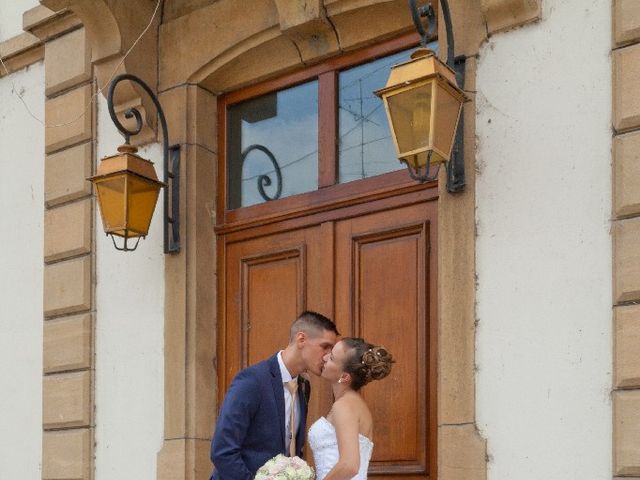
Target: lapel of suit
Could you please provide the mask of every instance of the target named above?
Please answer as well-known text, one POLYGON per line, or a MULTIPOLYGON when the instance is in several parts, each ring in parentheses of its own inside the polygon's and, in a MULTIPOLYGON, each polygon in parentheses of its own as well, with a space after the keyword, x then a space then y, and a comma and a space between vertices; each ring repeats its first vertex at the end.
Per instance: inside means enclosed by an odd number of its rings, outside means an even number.
POLYGON ((283 384, 278 361, 276 353, 270 360, 270 366, 271 380, 278 416, 279 425, 280 429, 282 446, 281 449, 284 453, 286 444, 285 441, 285 409, 283 384))

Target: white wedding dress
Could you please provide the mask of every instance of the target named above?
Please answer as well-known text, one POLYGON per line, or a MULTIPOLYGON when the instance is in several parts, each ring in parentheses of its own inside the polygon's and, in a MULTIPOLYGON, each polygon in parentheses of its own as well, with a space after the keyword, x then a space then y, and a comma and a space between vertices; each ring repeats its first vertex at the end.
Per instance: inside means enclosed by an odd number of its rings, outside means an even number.
MULTIPOLYGON (((323 480, 330 470, 335 466, 338 461, 339 456, 335 428, 325 417, 321 417, 310 427, 308 435, 309 443, 313 454, 316 471, 316 480, 323 480)), ((367 480, 367 472, 373 449, 373 442, 368 438, 360 434, 359 436, 360 464, 359 473, 351 480, 367 480)))

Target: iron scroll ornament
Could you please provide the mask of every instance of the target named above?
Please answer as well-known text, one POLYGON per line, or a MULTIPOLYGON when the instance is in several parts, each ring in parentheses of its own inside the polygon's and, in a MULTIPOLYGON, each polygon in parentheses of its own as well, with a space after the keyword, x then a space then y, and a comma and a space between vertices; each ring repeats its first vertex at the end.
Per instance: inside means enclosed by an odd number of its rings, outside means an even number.
MULTIPOLYGON (((452 193, 462 192, 465 187, 464 156, 464 115, 461 115, 457 127, 451 158, 446 164, 447 172, 447 192, 452 193)), ((447 58, 446 63, 456 74, 456 80, 459 87, 463 90, 465 79, 465 68, 466 56, 462 55, 455 58, 455 49, 452 22, 448 0, 439 0, 445 25, 447 44, 447 58)), ((408 0, 409 6, 414 24, 421 38, 421 46, 425 47, 435 33, 437 25, 435 12, 430 2, 418 8, 416 0, 408 0), (428 25, 425 31, 422 18, 426 17, 428 25)), ((430 171, 430 155, 425 166, 417 175, 409 169, 410 176, 414 179, 421 182, 432 181, 438 179, 439 167, 431 176, 430 171)))
MULTIPOLYGON (((430 38, 434 36, 437 26, 435 12, 431 3, 418 8, 416 0, 408 0, 411 13, 414 24, 421 38, 421 45, 425 48, 430 38), (428 20, 428 27, 425 31, 421 18, 425 16, 428 20)), ((454 42, 452 24, 449 6, 447 0, 440 0, 447 37, 447 65, 453 69, 454 67, 454 42)))
POLYGON ((125 118, 130 119, 135 117, 136 125, 134 129, 127 129, 118 119, 115 111, 113 98, 116 87, 119 83, 126 80, 134 82, 144 90, 154 103, 162 129, 162 139, 164 175, 164 181, 166 188, 164 199, 164 253, 178 253, 180 249, 179 224, 179 178, 180 158, 179 145, 169 146, 167 122, 163 110, 157 97, 148 85, 137 76, 130 74, 120 74, 111 81, 107 96, 107 105, 110 116, 115 126, 125 138, 125 143, 130 144, 130 137, 139 134, 143 127, 142 114, 135 108, 129 108, 124 113, 125 118))
POLYGON ((260 144, 252 144, 241 153, 240 164, 241 170, 248 155, 254 150, 258 150, 264 153, 269 159, 273 166, 273 173, 275 173, 276 179, 276 192, 272 197, 266 192, 264 188, 270 186, 273 181, 267 174, 262 174, 258 176, 257 185, 258 190, 262 198, 266 201, 276 200, 280 198, 282 191, 282 176, 281 169, 273 153, 266 147, 260 144))

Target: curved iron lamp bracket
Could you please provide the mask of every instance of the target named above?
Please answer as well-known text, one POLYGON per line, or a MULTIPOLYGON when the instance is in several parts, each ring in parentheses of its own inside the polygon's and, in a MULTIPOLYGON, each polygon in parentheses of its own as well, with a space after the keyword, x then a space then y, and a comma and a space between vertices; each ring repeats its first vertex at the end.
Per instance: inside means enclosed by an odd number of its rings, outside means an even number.
MULTIPOLYGON (((451 193, 463 192, 465 185, 464 160, 464 113, 462 113, 456 131, 454 143, 450 160, 446 163, 447 173, 447 190, 451 193)), ((455 57, 454 37, 450 11, 448 0, 439 0, 445 25, 447 42, 447 65, 456 72, 456 78, 459 88, 464 89, 466 55, 455 57)), ((425 46, 435 33, 437 25, 435 12, 431 3, 418 7, 417 0, 408 0, 409 6, 414 24, 421 38, 421 45, 425 46), (422 21, 426 16, 428 26, 426 31, 422 21)), ((437 178, 438 170, 432 175, 429 174, 429 168, 424 172, 414 172, 409 169, 411 177, 421 182, 432 181, 437 178)))
MULTIPOLYGON (((125 111, 124 116, 128 119, 135 118, 136 126, 131 130, 126 128, 118 119, 114 109, 113 95, 117 84, 122 81, 129 80, 139 85, 149 96, 155 105, 162 129, 163 145, 164 180, 166 187, 164 198, 164 253, 176 253, 180 251, 179 225, 179 189, 180 149, 179 145, 169 146, 167 124, 165 115, 157 97, 148 85, 137 76, 130 74, 122 74, 115 77, 110 83, 107 98, 107 103, 110 116, 117 129, 123 134, 126 144, 130 143, 130 137, 139 134, 143 125, 141 113, 135 108, 131 108, 125 111)), ((128 239, 125 238, 125 247, 118 250, 135 250, 137 244, 132 248, 127 248, 126 243, 128 239)))
POLYGON ((273 153, 266 147, 260 144, 252 144, 241 153, 241 157, 240 164, 242 168, 247 157, 253 150, 258 150, 264 153, 268 157, 274 168, 274 172, 276 177, 276 192, 271 196, 265 191, 264 187, 270 186, 272 183, 272 179, 266 174, 262 174, 258 176, 257 185, 258 190, 262 198, 266 201, 275 200, 281 197, 282 189, 282 176, 281 169, 273 153))

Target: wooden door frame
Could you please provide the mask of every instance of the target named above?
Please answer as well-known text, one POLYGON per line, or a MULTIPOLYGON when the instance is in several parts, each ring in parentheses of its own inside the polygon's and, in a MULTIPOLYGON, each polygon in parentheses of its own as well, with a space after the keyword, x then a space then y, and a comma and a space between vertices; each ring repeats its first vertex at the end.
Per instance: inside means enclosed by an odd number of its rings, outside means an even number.
MULTIPOLYGON (((370 59, 394 53, 415 45, 417 36, 412 32, 389 41, 364 48, 346 55, 330 59, 318 65, 229 93, 218 98, 218 153, 216 223, 215 227, 217 251, 217 341, 218 405, 227 382, 226 347, 226 274, 226 242, 246 240, 260 236, 289 231, 322 223, 356 216, 375 211, 375 204, 386 203, 380 211, 424 202, 436 211, 431 214, 432 221, 429 226, 430 249, 427 284, 431 287, 425 295, 428 326, 427 331, 429 352, 427 430, 428 449, 426 453, 430 479, 437 479, 438 455, 438 296, 437 246, 439 237, 437 228, 439 188, 438 181, 420 184, 411 179, 405 169, 340 185, 336 180, 336 153, 319 137, 319 154, 328 155, 333 168, 326 168, 327 162, 319 162, 318 190, 234 210, 227 210, 226 139, 227 131, 226 106, 286 87, 292 86, 317 77, 320 89, 335 88, 336 80, 335 69, 358 65, 370 59)), ((327 118, 336 111, 321 108, 319 112, 319 125, 324 125, 333 136, 337 128, 327 118)))
MULTIPOLYGON (((392 188, 383 189, 383 195, 375 191, 364 197, 356 197, 347 202, 336 199, 332 202, 324 204, 322 209, 305 214, 285 215, 279 219, 273 219, 257 225, 253 221, 248 224, 220 226, 217 230, 217 316, 218 320, 217 337, 218 409, 221 404, 222 393, 230 380, 227 376, 226 354, 227 348, 226 341, 227 335, 225 319, 227 315, 226 306, 226 253, 227 243, 243 241, 263 236, 291 231, 355 217, 370 213, 388 211, 406 206, 419 204, 430 210, 428 230, 429 246, 430 251, 428 257, 429 265, 424 267, 427 274, 426 284, 430 286, 424 297, 427 327, 428 359, 429 363, 427 383, 427 430, 426 434, 428 449, 426 453, 430 479, 437 479, 438 435, 438 364, 438 269, 438 186, 433 184, 429 185, 417 185, 412 183, 412 188, 400 188, 394 192, 392 188)), ((327 313, 333 318, 333 304, 332 311, 327 313)))

